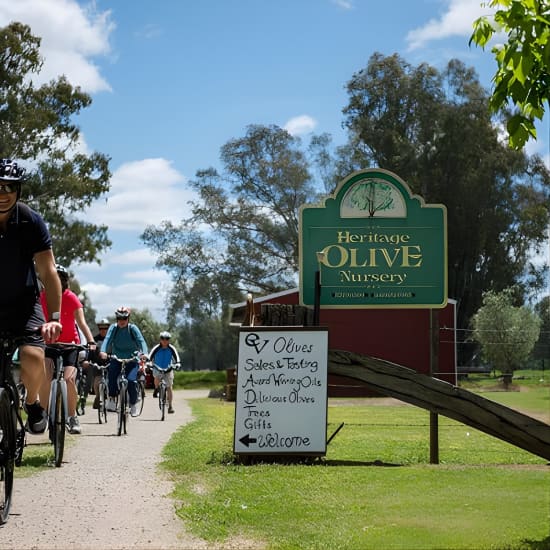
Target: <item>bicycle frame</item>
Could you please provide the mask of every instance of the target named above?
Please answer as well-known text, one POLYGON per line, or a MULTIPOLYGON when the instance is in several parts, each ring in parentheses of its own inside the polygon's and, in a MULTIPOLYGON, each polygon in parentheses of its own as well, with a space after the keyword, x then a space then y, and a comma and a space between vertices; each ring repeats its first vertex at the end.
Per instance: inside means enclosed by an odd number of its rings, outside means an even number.
POLYGON ((47 344, 46 348, 56 357, 52 358, 54 365, 54 369, 53 378, 50 386, 49 409, 48 407, 49 421, 49 433, 50 439, 54 447, 54 461, 56 467, 61 467, 64 450, 66 423, 68 416, 67 384, 64 375, 64 369, 62 352, 72 350, 82 350, 87 348, 79 344, 67 343, 55 343, 53 344, 47 344))
POLYGON ((177 369, 176 364, 171 363, 167 368, 163 368, 158 365, 151 362, 147 364, 153 371, 153 375, 160 378, 158 389, 159 408, 161 412, 161 421, 165 420, 166 405, 166 401, 167 393, 168 386, 166 382, 166 375, 172 371, 177 369))
POLYGON ((99 382, 97 386, 98 410, 98 419, 100 424, 107 423, 107 413, 106 404, 108 397, 107 382, 106 373, 109 365, 100 365, 96 363, 90 363, 89 369, 95 367, 100 373, 100 378, 99 382))
POLYGON ((127 421, 129 414, 129 396, 128 391, 129 381, 126 375, 126 365, 133 362, 139 363, 136 352, 132 357, 124 359, 119 358, 115 355, 112 355, 112 358, 122 365, 117 382, 119 391, 118 398, 118 418, 117 435, 127 434, 127 421))

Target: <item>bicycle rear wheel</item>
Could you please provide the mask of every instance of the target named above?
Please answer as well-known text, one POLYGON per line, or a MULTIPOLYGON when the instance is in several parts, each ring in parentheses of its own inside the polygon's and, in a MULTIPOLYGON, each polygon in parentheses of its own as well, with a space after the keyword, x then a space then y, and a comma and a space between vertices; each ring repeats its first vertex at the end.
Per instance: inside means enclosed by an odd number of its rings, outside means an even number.
POLYGON ((161 380, 160 384, 159 385, 159 407, 161 411, 161 421, 165 421, 166 401, 166 386, 164 380, 161 380))
POLYGON ((88 393, 87 388, 87 374, 83 371, 78 378, 77 386, 78 398, 76 411, 79 416, 85 414, 85 407, 88 393))
POLYGON ((0 495, 1 499, 0 504, 0 524, 6 523, 10 510, 12 498, 16 445, 16 431, 17 421, 15 413, 12 407, 8 391, 4 388, 0 388, 0 495))
POLYGON ((127 406, 128 402, 127 387, 127 382, 121 382, 118 399, 118 416, 117 435, 119 436, 127 433, 126 425, 127 419, 127 406))
POLYGON ((54 458, 55 466, 60 467, 63 459, 66 427, 66 404, 67 400, 66 385, 65 380, 58 380, 53 383, 56 385, 53 421, 53 434, 54 458))
POLYGON ((138 399, 136 403, 137 411, 137 416, 141 415, 143 410, 145 397, 145 384, 143 381, 139 380, 136 383, 137 395, 137 399, 138 399))
POLYGON ((107 407, 106 409, 107 401, 107 387, 104 382, 100 382, 98 388, 98 416, 99 424, 107 423, 107 407))

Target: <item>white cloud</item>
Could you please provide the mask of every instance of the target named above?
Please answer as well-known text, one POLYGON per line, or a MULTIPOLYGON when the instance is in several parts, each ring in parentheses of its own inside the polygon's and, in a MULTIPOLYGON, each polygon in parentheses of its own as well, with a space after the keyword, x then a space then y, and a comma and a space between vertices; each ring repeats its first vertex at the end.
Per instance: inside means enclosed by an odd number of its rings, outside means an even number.
POLYGON ((473 30, 473 22, 479 17, 483 15, 490 16, 495 10, 483 5, 480 0, 449 0, 446 12, 438 18, 431 19, 422 27, 413 30, 409 32, 406 38, 409 45, 409 51, 424 47, 430 42, 434 40, 439 40, 455 36, 462 36, 469 37, 473 30))
POLYGON ((72 85, 81 87, 85 91, 91 93, 112 89, 92 60, 95 57, 104 57, 111 53, 109 38, 115 27, 111 19, 111 11, 96 11, 95 3, 91 3, 84 7, 75 0, 0 0, 0 25, 5 26, 14 20, 29 25, 33 34, 41 38, 40 52, 45 62, 39 75, 33 78, 39 85, 64 74, 72 85))
POLYGON ((194 197, 194 193, 184 187, 185 178, 176 170, 172 166, 171 162, 161 158, 155 158, 125 163, 113 173, 111 180, 111 189, 106 202, 104 198, 95 202, 84 215, 94 223, 108 225, 111 230, 143 231, 147 225, 156 225, 165 219, 178 223, 189 214, 188 201, 194 197))
POLYGON ((352 10, 354 6, 352 1, 350 0, 332 0, 332 3, 341 8, 347 10, 352 10))
POLYGON ((306 134, 314 130, 317 125, 316 120, 308 115, 301 115, 292 118, 285 123, 284 129, 288 131, 292 136, 306 134))
POLYGON ((123 305, 139 310, 148 309, 156 320, 161 321, 165 320, 165 316, 166 308, 164 303, 165 291, 159 287, 152 288, 151 284, 147 282, 126 282, 116 285, 109 285, 101 283, 89 282, 81 285, 82 290, 84 290, 90 298, 93 306, 97 313, 98 318, 112 316, 117 308, 123 305))

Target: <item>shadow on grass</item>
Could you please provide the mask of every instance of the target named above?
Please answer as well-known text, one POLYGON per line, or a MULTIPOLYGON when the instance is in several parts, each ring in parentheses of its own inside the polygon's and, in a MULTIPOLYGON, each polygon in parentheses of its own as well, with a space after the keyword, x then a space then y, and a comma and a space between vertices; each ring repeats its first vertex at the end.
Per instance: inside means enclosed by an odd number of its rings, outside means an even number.
POLYGON ((339 467, 348 466, 357 467, 400 467, 404 464, 396 463, 389 463, 379 460, 370 461, 352 460, 327 460, 323 457, 311 456, 311 457, 300 455, 295 456, 287 455, 238 455, 228 452, 213 452, 207 462, 209 464, 220 464, 228 466, 233 465, 242 465, 249 466, 265 464, 291 465, 301 465, 339 467))
MULTIPOLYGON (((538 550, 550 550, 550 536, 549 536, 541 540, 531 540, 527 539, 522 541, 521 549, 538 550)), ((514 549, 509 549, 512 550, 514 549)))

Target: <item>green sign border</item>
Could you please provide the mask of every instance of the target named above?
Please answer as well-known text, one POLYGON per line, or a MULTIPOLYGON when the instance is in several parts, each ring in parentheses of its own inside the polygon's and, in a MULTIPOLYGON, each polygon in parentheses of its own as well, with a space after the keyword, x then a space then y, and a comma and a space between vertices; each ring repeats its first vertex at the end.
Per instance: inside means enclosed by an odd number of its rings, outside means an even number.
MULTIPOLYGON (((333 194, 314 205, 304 205, 300 208, 299 229, 300 304, 307 306, 314 306, 316 270, 321 272, 321 291, 320 306, 324 308, 345 309, 444 308, 447 302, 447 211, 444 204, 427 204, 421 196, 413 194, 407 184, 394 173, 380 168, 372 168, 355 172, 340 182, 333 194), (330 245, 327 235, 346 234, 353 232, 379 234, 373 238, 383 238, 393 232, 393 238, 412 238, 417 245, 422 245, 422 260, 416 270, 393 267, 393 260, 400 254, 411 253, 407 260, 415 261, 411 251, 421 246, 405 246, 398 250, 394 244, 387 244, 387 250, 378 250, 382 261, 386 260, 384 279, 399 282, 393 285, 369 280, 368 284, 334 284, 334 278, 327 270, 332 268, 320 263, 317 252, 330 245), (400 291, 408 285, 400 287, 396 286, 405 276, 405 271, 411 282, 408 293, 400 291)), ((357 277, 372 278, 367 266, 355 263, 357 277)), ((370 249, 355 248, 357 255, 364 253, 370 249)), ((338 246, 344 253, 348 253, 344 246, 338 246)))

